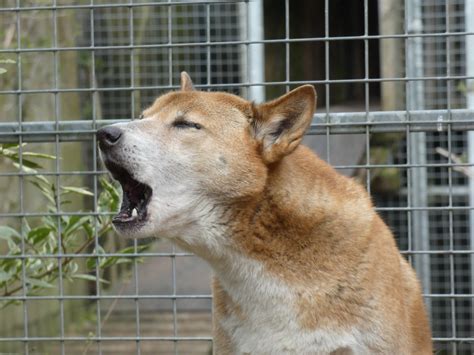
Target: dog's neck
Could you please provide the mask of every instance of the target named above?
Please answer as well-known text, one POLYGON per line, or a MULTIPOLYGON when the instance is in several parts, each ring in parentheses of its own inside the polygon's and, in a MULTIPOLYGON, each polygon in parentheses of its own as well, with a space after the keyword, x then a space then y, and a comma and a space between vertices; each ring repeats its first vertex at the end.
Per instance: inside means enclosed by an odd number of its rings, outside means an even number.
POLYGON ((206 218, 200 226, 194 226, 193 230, 184 237, 175 240, 179 247, 194 253, 208 262, 224 289, 230 294, 234 295, 236 303, 243 301, 240 296, 252 299, 252 304, 259 304, 272 294, 272 298, 281 295, 282 285, 276 278, 269 277, 265 263, 249 253, 247 248, 257 252, 259 247, 258 237, 255 233, 255 228, 262 225, 261 214, 269 208, 264 199, 258 200, 248 201, 244 204, 240 203, 234 206, 218 205, 206 218), (242 247, 241 242, 245 242, 246 246, 242 247))
MULTIPOLYGON (((346 211, 355 204, 364 209, 364 204, 370 204, 370 200, 352 200, 351 191, 340 191, 342 198, 332 193, 339 179, 347 179, 338 175, 326 164, 317 159, 313 162, 306 160, 301 164, 298 149, 292 155, 277 165, 269 168, 268 173, 267 185, 264 191, 248 200, 229 204, 206 205, 208 210, 201 213, 202 219, 186 235, 177 242, 180 246, 195 253, 209 262, 219 276, 231 278, 241 278, 241 282, 245 282, 251 269, 241 273, 243 259, 247 260, 246 267, 254 268, 253 272, 258 275, 264 267, 265 272, 292 280, 305 278, 303 271, 309 267, 316 270, 321 269, 321 275, 334 266, 333 260, 335 252, 340 255, 351 255, 354 248, 362 248, 367 242, 363 240, 355 241, 353 236, 367 236, 373 215, 369 213, 363 216, 351 214, 346 211), (314 174, 313 179, 309 180, 300 176, 307 176, 308 169, 314 174), (288 186, 293 187, 290 194, 288 186)), ((312 277, 317 277, 317 271, 312 273, 312 277)))
POLYGON ((219 202, 198 206, 200 218, 194 225, 190 225, 186 232, 181 233, 181 237, 175 240, 179 246, 198 255, 207 261, 216 271, 220 270, 224 274, 236 274, 232 271, 242 267, 241 262, 242 258, 255 261, 254 265, 262 265, 261 255, 272 259, 279 259, 278 255, 291 255, 292 243, 285 243, 304 231, 297 231, 303 227, 304 216, 297 216, 295 211, 302 211, 301 207, 289 206, 289 198, 284 196, 285 192, 272 182, 278 179, 282 172, 275 169, 269 172, 267 188, 258 195, 250 197, 242 201, 235 201, 231 204, 219 202), (288 212, 288 207, 294 211, 288 212))

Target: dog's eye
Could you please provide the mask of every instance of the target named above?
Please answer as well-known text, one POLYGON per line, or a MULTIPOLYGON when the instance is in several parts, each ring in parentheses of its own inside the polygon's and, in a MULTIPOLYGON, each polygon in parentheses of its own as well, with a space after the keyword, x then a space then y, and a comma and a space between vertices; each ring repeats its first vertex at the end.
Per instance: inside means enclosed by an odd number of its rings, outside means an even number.
POLYGON ((198 123, 188 121, 184 120, 177 120, 173 122, 173 127, 181 129, 186 128, 193 128, 199 130, 202 128, 202 127, 203 126, 198 123))

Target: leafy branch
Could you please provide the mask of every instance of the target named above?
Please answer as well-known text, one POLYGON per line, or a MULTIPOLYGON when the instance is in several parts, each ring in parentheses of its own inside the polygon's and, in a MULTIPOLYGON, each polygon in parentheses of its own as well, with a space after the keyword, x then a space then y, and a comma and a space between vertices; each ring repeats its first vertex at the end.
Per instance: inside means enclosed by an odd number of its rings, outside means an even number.
MULTIPOLYGON (((93 193, 83 187, 65 186, 57 186, 38 171, 43 168, 38 160, 55 160, 56 156, 25 151, 17 145, 5 144, 0 146, 0 157, 12 164, 21 172, 26 173, 26 180, 34 186, 46 199, 48 212, 35 227, 31 227, 26 218, 22 218, 21 226, 17 228, 10 226, 0 226, 0 250, 5 250, 4 257, 0 257, 0 291, 0 297, 8 297, 16 294, 23 290, 24 283, 26 295, 36 295, 47 289, 56 287, 53 283, 60 275, 69 281, 80 279, 108 283, 102 276, 103 271, 115 265, 130 263, 135 259, 134 246, 121 249, 112 256, 108 255, 98 242, 92 253, 80 266, 75 256, 81 254, 112 230, 111 213, 119 209, 120 197, 115 186, 105 178, 100 180, 101 190, 97 202, 97 216, 87 215, 76 215, 68 216, 61 214, 61 206, 72 202, 70 197, 77 196, 87 198, 94 197, 93 193), (56 255, 68 255, 58 260, 56 255), (81 267, 86 270, 79 271, 81 267)), ((15 301, 7 300, 0 303, 0 307, 5 307, 15 301)), ((137 247, 139 253, 147 249, 148 245, 137 247)))

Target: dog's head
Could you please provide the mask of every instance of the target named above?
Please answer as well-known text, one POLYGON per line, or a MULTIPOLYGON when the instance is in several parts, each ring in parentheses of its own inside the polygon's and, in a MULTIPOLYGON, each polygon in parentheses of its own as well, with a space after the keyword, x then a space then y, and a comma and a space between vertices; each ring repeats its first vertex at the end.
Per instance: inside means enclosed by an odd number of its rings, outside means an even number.
POLYGON ((184 71, 181 76, 181 90, 163 95, 156 100, 153 105, 144 111, 142 119, 108 126, 99 130, 97 134, 104 163, 114 178, 122 184, 123 198, 121 209, 114 219, 114 224, 119 233, 131 237, 165 236, 174 237, 195 226, 216 206, 229 205, 251 199, 261 193, 265 187, 268 167, 293 151, 301 140, 314 112, 316 96, 313 86, 305 85, 273 101, 257 105, 228 93, 198 91, 194 89, 190 78, 184 71))

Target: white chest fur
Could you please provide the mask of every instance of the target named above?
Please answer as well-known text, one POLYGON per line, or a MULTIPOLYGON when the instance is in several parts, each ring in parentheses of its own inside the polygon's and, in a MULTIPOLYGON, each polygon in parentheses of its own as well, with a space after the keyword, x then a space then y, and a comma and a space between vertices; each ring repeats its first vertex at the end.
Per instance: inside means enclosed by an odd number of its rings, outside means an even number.
POLYGON ((233 267, 217 270, 217 276, 223 287, 235 303, 239 305, 244 316, 231 315, 221 320, 221 326, 232 340, 238 354, 328 354, 338 350, 345 349, 344 354, 367 354, 371 351, 364 345, 364 341, 368 337, 356 329, 326 329, 306 330, 301 327, 296 316, 296 294, 292 289, 276 278, 269 275, 258 262, 239 257, 240 261, 234 260, 233 267))

